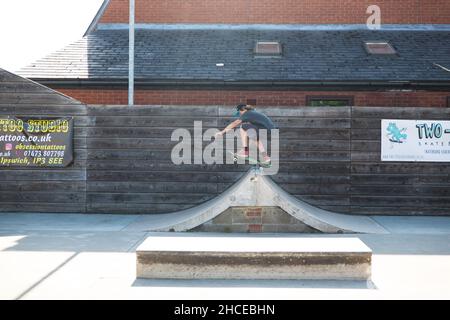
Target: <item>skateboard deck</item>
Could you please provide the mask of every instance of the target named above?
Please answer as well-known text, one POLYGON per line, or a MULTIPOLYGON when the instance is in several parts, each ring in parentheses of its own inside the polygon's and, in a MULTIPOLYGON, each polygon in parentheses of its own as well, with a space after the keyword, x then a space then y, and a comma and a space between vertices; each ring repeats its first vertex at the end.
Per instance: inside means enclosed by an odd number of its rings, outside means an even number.
POLYGON ((249 164, 256 165, 262 167, 267 167, 265 168, 271 167, 271 163, 262 163, 258 160, 251 157, 243 157, 236 154, 238 153, 228 152, 231 153, 233 155, 233 159, 235 163, 236 163, 238 159, 243 159, 248 160, 249 164))

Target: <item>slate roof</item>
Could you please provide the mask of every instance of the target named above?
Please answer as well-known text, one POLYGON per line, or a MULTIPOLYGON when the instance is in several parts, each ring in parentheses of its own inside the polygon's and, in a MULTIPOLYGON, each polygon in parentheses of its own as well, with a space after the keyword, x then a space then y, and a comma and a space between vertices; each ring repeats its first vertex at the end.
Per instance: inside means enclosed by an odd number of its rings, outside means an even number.
POLYGON ((82 103, 57 91, 35 82, 24 78, 0 68, 0 105, 19 107, 27 105, 39 104, 52 105, 81 105, 82 103))
MULTIPOLYGON (((450 72, 434 65, 436 63, 450 69, 450 32, 442 31, 375 31, 365 30, 334 31, 261 30, 136 30, 136 79, 151 81, 172 81, 195 80, 218 81, 412 81, 450 81, 450 72), (279 40, 283 47, 283 56, 279 58, 255 58, 253 52, 256 40, 279 40), (364 48, 363 41, 387 40, 396 48, 398 56, 373 56, 368 54, 364 48), (217 67, 216 63, 224 63, 224 67, 217 67)), ((77 79, 102 80, 126 79, 128 75, 128 30, 98 30, 75 43, 21 70, 19 74, 36 80, 43 79, 77 79)))

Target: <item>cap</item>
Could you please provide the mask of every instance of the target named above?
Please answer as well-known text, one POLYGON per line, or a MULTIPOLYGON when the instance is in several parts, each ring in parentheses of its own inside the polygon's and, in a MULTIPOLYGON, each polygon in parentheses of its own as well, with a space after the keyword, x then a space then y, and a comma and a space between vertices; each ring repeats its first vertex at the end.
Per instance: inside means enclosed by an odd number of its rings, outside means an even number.
POLYGON ((236 118, 240 117, 240 111, 244 110, 246 106, 245 104, 240 104, 236 106, 236 110, 237 110, 233 115, 233 117, 238 117, 236 118))

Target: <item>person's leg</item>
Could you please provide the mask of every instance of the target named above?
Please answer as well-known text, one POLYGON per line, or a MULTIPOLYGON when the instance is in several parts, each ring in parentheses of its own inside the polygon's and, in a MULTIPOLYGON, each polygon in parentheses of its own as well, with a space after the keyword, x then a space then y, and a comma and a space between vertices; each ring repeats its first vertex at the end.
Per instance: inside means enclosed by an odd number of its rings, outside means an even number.
POLYGON ((248 142, 247 144, 248 138, 246 130, 244 130, 241 126, 240 130, 240 134, 241 138, 242 146, 244 149, 248 147, 248 142))
MULTIPOLYGON (((265 147, 261 140, 258 139, 258 148, 261 153, 262 156, 262 160, 260 160, 264 163, 268 163, 272 161, 271 160, 269 156, 266 151, 265 147)), ((271 139, 271 135, 269 134, 268 133, 266 144, 271 139)))
POLYGON ((259 140, 258 141, 258 148, 260 152, 264 154, 265 152, 265 148, 263 143, 259 140))
MULTIPOLYGON (((247 135, 249 139, 249 143, 252 143, 252 146, 255 145, 257 150, 261 153, 262 157, 262 162, 270 162, 270 159, 267 154, 266 151, 264 144, 260 139, 260 129, 254 126, 253 126, 248 130, 247 135)), ((261 158, 257 155, 254 155, 255 158, 261 158)))
MULTIPOLYGON (((259 136, 258 128, 251 124, 245 124, 247 125, 243 128, 246 130, 246 135, 248 139, 249 143, 253 144, 250 146, 256 146, 255 152, 256 151, 258 150, 258 134, 259 136)), ((248 148, 248 143, 247 145, 247 150, 248 148)))
POLYGON ((243 123, 240 128, 240 133, 242 145, 242 149, 236 153, 238 154, 236 155, 243 157, 248 157, 249 153, 248 148, 248 136, 247 131, 249 128, 249 124, 247 123, 243 123))
POLYGON ((265 150, 264 145, 263 145, 260 140, 258 146, 262 156, 262 158, 261 162, 263 163, 267 163, 271 162, 271 158, 270 157, 265 150))

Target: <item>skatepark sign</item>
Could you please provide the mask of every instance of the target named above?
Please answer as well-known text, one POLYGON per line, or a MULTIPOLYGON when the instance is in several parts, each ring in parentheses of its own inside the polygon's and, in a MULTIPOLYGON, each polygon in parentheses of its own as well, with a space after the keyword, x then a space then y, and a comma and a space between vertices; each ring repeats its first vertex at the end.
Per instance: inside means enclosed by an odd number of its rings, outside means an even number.
POLYGON ((65 167, 72 163, 73 159, 73 117, 61 117, 57 118, 51 117, 25 117, 5 116, 0 118, 0 166, 39 167, 65 167))
POLYGON ((381 161, 422 162, 450 162, 450 121, 432 120, 401 120, 383 119, 381 125, 381 161))

